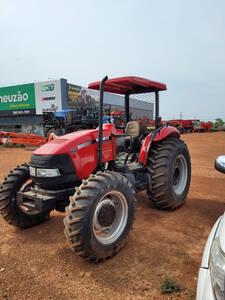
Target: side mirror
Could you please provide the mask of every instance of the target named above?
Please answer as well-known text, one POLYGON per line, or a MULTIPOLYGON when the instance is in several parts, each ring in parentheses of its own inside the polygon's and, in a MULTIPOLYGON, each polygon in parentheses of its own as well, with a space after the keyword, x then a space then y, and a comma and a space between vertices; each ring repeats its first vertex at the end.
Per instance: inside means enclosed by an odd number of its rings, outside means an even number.
POLYGON ((225 155, 221 155, 220 157, 219 155, 215 161, 215 169, 220 172, 225 173, 225 155))

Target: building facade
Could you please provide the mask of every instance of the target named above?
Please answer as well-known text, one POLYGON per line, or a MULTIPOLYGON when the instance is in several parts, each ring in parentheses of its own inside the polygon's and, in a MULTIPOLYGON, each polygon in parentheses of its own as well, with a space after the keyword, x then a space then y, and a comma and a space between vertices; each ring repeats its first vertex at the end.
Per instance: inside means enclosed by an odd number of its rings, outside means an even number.
MULTIPOLYGON (((99 102, 99 92, 77 85, 68 83, 66 79, 60 79, 41 82, 5 87, 0 88, 0 130, 3 131, 19 132, 26 133, 28 132, 33 134, 44 135, 43 116, 43 112, 54 111, 60 112, 65 109, 73 109, 77 104, 85 105, 83 106, 95 103, 97 106, 99 102)), ((133 119, 139 119, 144 118, 153 119, 153 103, 138 100, 134 101, 131 97, 130 111, 133 119)), ((124 100, 123 96, 108 93, 104 93, 104 104, 110 106, 111 111, 123 110, 124 100)))

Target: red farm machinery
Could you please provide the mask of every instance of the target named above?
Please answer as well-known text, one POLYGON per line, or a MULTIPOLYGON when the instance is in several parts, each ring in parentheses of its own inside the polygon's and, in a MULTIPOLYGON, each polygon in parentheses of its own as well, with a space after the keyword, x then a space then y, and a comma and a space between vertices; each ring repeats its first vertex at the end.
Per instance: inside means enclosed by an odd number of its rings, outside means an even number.
POLYGON ((160 126, 159 107, 159 91, 165 91, 167 85, 142 78, 132 76, 110 79, 106 77, 101 81, 89 84, 89 88, 100 91, 98 128, 77 131, 60 137, 42 146, 33 152, 29 164, 22 164, 10 172, 1 185, 0 194, 0 211, 3 217, 8 223, 22 228, 29 227, 39 224, 47 218, 52 210, 67 211, 64 219, 65 235, 75 253, 88 260, 101 261, 116 254, 123 245, 131 229, 135 214, 135 193, 146 190, 150 204, 157 208, 168 210, 175 210, 183 204, 189 190, 191 174, 191 166, 189 152, 186 145, 180 138, 180 133, 177 129, 166 124, 160 126), (104 91, 124 95, 124 106, 125 132, 118 131, 113 124, 103 124, 104 91), (145 95, 145 99, 142 103, 154 110, 155 129, 147 135, 140 121, 130 121, 131 109, 134 115, 135 106, 131 103, 135 96, 145 95), (154 105, 148 103, 148 94, 154 99, 154 105))
POLYGON ((173 120, 169 120, 168 123, 173 126, 177 128, 181 133, 192 133, 194 131, 195 123, 196 122, 200 122, 200 121, 195 119, 187 120, 179 119, 175 119, 173 120))
POLYGON ((38 135, 34 135, 29 133, 22 134, 24 133, 17 133, 0 131, 0 144, 19 144, 29 146, 39 147, 47 142, 46 138, 43 137, 38 135))
POLYGON ((202 132, 209 132, 211 127, 212 127, 212 123, 210 122, 200 122, 200 120, 198 119, 191 119, 187 120, 179 119, 174 119, 176 120, 171 120, 167 121, 170 125, 175 127, 181 132, 179 133, 183 133, 202 132))

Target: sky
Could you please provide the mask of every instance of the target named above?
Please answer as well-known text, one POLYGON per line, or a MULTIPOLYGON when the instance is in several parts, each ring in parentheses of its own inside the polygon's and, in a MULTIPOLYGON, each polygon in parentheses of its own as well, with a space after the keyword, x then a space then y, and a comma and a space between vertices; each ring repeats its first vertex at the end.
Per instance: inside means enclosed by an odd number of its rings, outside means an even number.
POLYGON ((71 83, 86 86, 91 82, 99 80, 106 75, 110 78, 124 76, 138 76, 165 83, 169 89, 160 93, 160 116, 164 119, 180 118, 181 113, 183 119, 196 118, 206 121, 221 118, 225 121, 225 0, 157 0, 116 0, 112 1, 94 0, 37 0, 0 0, 0 86, 4 86, 53 79, 65 78, 71 83))

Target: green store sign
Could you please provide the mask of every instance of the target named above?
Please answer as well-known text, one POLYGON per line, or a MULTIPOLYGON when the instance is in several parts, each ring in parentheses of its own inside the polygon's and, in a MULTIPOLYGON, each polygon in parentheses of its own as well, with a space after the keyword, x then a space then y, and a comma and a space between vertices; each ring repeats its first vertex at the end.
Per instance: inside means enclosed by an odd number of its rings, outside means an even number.
POLYGON ((33 82, 32 84, 18 85, 16 86, 0 88, 0 115, 32 115, 36 113, 35 100, 35 90, 33 82))

